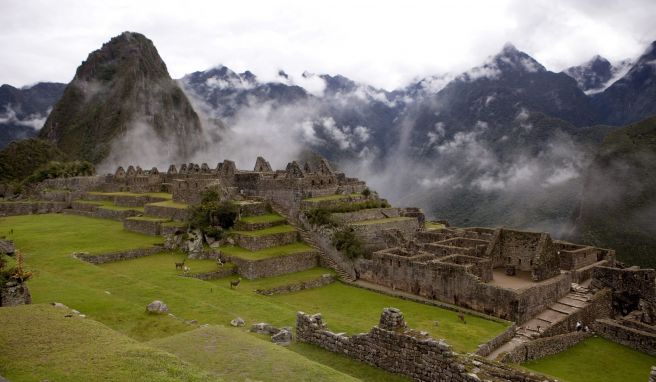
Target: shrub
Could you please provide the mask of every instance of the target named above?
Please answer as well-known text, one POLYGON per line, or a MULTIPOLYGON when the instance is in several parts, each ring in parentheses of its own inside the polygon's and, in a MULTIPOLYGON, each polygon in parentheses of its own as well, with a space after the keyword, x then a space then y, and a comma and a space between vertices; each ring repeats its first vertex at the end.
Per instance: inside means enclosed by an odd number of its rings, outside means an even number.
POLYGON ((223 236, 224 231, 233 227, 238 216, 239 210, 239 206, 233 203, 220 200, 220 194, 215 186, 203 192, 200 205, 193 207, 190 220, 190 225, 192 228, 199 229, 206 235, 214 238, 218 240, 223 236))
POLYGON ((309 222, 314 225, 332 225, 333 223, 330 217, 331 211, 326 208, 318 207, 320 208, 314 208, 305 212, 306 217, 307 217, 309 222))
POLYGON ((305 214, 311 224, 318 225, 332 225, 334 224, 330 218, 330 214, 335 213, 343 213, 360 211, 364 209, 381 208, 389 208, 390 204, 384 199, 378 200, 368 200, 359 202, 347 203, 342 203, 328 207, 321 207, 313 208, 305 212, 305 214))
POLYGON ((365 188, 361 193, 364 197, 368 198, 371 194, 371 192, 369 188, 365 188))
POLYGON ((332 243, 335 248, 340 251, 348 257, 353 259, 366 255, 361 241, 357 237, 354 232, 352 228, 346 228, 339 231, 335 232, 333 236, 332 243))
POLYGON ((57 161, 50 161, 45 165, 41 166, 23 181, 24 184, 37 183, 46 179, 61 178, 80 176, 89 176, 95 174, 95 168, 90 162, 82 161, 61 162, 57 161))

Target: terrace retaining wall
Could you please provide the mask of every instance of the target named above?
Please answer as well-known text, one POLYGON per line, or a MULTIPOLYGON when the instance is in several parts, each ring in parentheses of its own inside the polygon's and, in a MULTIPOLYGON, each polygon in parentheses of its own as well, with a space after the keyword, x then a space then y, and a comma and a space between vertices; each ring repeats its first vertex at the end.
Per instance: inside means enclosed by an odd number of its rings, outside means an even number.
POLYGON ((70 205, 65 202, 31 202, 27 201, 23 202, 0 202, 0 216, 30 215, 31 214, 61 213, 61 212, 70 205))
POLYGON ((138 249, 134 249, 123 251, 100 254, 95 255, 86 253, 74 253, 73 256, 78 259, 95 265, 101 264, 137 258, 156 254, 165 251, 164 246, 154 246, 154 247, 138 249))
POLYGON ((126 219, 123 221, 124 229, 127 230, 140 233, 148 235, 156 236, 160 234, 161 222, 157 221, 144 220, 136 219, 126 219))
POLYGON ((260 236, 251 236, 238 234, 236 238, 236 242, 238 246, 254 251, 272 247, 285 245, 295 243, 298 239, 298 231, 292 231, 260 236))
POLYGON ((593 327, 596 333, 605 338, 612 341, 632 348, 639 351, 647 353, 651 355, 656 355, 656 334, 625 326, 615 320, 607 319, 599 319, 594 322, 593 327))
POLYGON ((336 279, 335 275, 329 274, 324 274, 318 278, 311 280, 292 283, 273 288, 267 289, 257 289, 255 292, 262 295, 272 295, 288 293, 295 292, 307 289, 317 288, 333 283, 336 279))
POLYGON ((187 220, 190 216, 190 210, 187 208, 180 208, 165 206, 158 206, 148 204, 144 206, 144 215, 152 216, 166 219, 171 220, 179 221, 183 221, 187 220))
POLYGON ((226 261, 230 261, 236 265, 238 274, 247 279, 253 279, 276 276, 306 270, 318 266, 319 262, 318 257, 318 253, 314 251, 304 252, 282 256, 273 257, 257 260, 250 260, 244 259, 234 256, 228 256, 222 255, 226 261))
POLYGON ((580 331, 548 337, 541 338, 523 343, 501 357, 501 362, 508 363, 521 363, 542 358, 560 353, 574 346, 583 340, 592 336, 592 333, 580 331))

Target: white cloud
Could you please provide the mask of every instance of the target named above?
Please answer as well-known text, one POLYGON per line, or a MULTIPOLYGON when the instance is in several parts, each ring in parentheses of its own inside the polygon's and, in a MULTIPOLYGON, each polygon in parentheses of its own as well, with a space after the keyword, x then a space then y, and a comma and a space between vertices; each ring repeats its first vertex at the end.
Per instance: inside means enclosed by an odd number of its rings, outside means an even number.
MULTIPOLYGON (((405 85, 413 79, 441 73, 459 73, 479 64, 509 41, 533 56, 551 70, 557 71, 582 62, 597 53, 613 61, 638 55, 651 40, 656 39, 655 2, 651 0, 602 1, 535 0, 529 5, 520 0, 415 2, 401 5, 397 2, 366 0, 355 2, 344 0, 309 2, 296 0, 264 1, 247 0, 236 2, 193 1, 184 5, 172 0, 92 2, 79 0, 30 0, 5 0, 0 15, 0 51, 7 53, 0 63, 0 83, 19 85, 46 80, 68 82, 81 61, 110 38, 126 30, 140 31, 153 40, 174 78, 222 63, 239 72, 249 69, 266 81, 276 78, 279 67, 290 73, 339 73, 355 80, 390 89, 405 85)), ((477 74, 491 75, 494 71, 477 74)))

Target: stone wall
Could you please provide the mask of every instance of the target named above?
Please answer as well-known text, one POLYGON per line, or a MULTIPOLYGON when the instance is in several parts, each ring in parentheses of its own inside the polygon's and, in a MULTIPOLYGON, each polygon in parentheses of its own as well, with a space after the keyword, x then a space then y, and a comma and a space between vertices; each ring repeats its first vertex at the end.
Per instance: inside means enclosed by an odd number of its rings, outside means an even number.
POLYGON ((610 317, 612 309, 612 293, 609 289, 605 289, 595 294, 588 305, 572 314, 567 315, 564 319, 554 323, 543 331, 541 335, 546 337, 568 333, 575 330, 577 321, 589 326, 597 319, 610 317))
POLYGON ((551 381, 549 378, 524 372, 479 358, 463 356, 453 352, 450 346, 442 340, 435 340, 426 333, 408 329, 401 312, 394 308, 385 308, 381 316, 379 324, 366 333, 351 336, 333 333, 328 330, 320 314, 308 315, 302 312, 297 312, 296 331, 297 341, 313 344, 330 351, 336 352, 391 372, 405 375, 416 381, 480 382, 481 380, 492 381, 520 381, 524 382, 551 381))
POLYGON ((32 300, 27 284, 23 283, 10 282, 5 285, 0 286, 0 306, 4 307, 22 305, 27 304, 31 304, 32 300))
POLYGON ((369 224, 350 224, 349 227, 353 229, 355 233, 365 244, 364 246, 367 251, 371 252, 387 248, 386 240, 383 234, 383 230, 397 230, 405 238, 413 237, 419 229, 419 224, 417 219, 411 218, 400 220, 396 220, 384 221, 379 223, 369 224))
POLYGON ((651 300, 656 300, 656 270, 652 269, 643 269, 629 268, 625 269, 606 267, 595 267, 592 272, 592 279, 591 286, 598 288, 602 288, 606 287, 610 288, 614 291, 639 296, 644 299, 651 300))
POLYGON ((517 291, 482 282, 480 278, 469 272, 468 268, 462 265, 437 262, 416 262, 411 258, 383 253, 373 253, 370 260, 361 260, 357 261, 359 277, 366 281, 460 306, 521 324, 547 308, 551 304, 570 292, 571 276, 569 272, 550 279, 536 284, 532 287, 517 291))
POLYGON ((6 216, 25 215, 36 214, 59 213, 69 206, 69 204, 65 202, 32 202, 28 201, 22 202, 0 202, 0 216, 6 216))
POLYGON ((493 259, 493 268, 512 265, 519 270, 531 272, 534 281, 540 281, 548 279, 557 275, 560 273, 560 264, 555 245, 548 234, 544 233, 533 232, 505 229, 501 229, 494 234, 491 242, 487 249, 486 257, 493 259))
POLYGON ((312 251, 280 256, 272 257, 259 260, 248 260, 232 256, 227 256, 222 254, 222 258, 235 264, 237 268, 237 272, 243 277, 247 279, 253 279, 276 276, 306 270, 318 266, 319 262, 318 258, 319 256, 317 252, 312 251))
POLYGON ((77 253, 73 254, 74 257, 86 262, 97 265, 112 262, 132 259, 156 254, 164 251, 163 246, 156 246, 149 248, 135 249, 124 251, 99 254, 77 253))
POLYGON ((617 321, 609 319, 600 319, 594 322, 593 328, 596 333, 605 338, 612 341, 632 348, 639 351, 647 353, 651 355, 656 355, 656 334, 623 325, 617 321))
POLYGON ((292 244, 298 240, 298 231, 293 231, 291 232, 284 232, 261 236, 252 236, 244 234, 237 234, 236 241, 237 245, 252 251, 255 251, 271 247, 292 244))
POLYGON ((124 229, 135 232, 142 233, 148 235, 156 236, 160 234, 161 222, 152 220, 144 220, 136 218, 126 218, 123 222, 124 229))
POLYGON ((268 289, 258 289, 254 291, 257 293, 263 295, 272 295, 288 293, 295 292, 303 290, 308 289, 318 288, 332 283, 336 281, 335 275, 329 274, 325 274, 315 279, 304 281, 288 284, 268 289))
POLYGON ((381 219, 400 216, 400 208, 376 208, 374 209, 365 209, 358 211, 354 212, 342 213, 335 213, 331 214, 331 218, 335 223, 343 225, 359 221, 368 220, 381 219))
POLYGON ((514 323, 501 333, 489 341, 483 344, 480 344, 475 354, 484 357, 486 357, 500 347, 512 339, 515 335, 517 331, 517 327, 515 323, 514 323))
POLYGON ((230 276, 236 273, 236 267, 232 266, 228 266, 224 265, 223 268, 219 268, 218 270, 213 272, 195 273, 182 274, 179 276, 194 278, 202 280, 210 280, 217 279, 230 276))
POLYGON ((501 362, 519 364, 527 361, 539 359, 560 353, 570 348, 594 334, 581 331, 579 332, 571 332, 566 334, 562 334, 550 337, 541 338, 523 343, 516 347, 508 353, 504 353, 501 357, 501 362))
POLYGON ((148 204, 144 206, 144 215, 153 216, 170 220, 181 221, 187 220, 190 216, 190 210, 187 208, 181 208, 162 206, 152 205, 148 204))

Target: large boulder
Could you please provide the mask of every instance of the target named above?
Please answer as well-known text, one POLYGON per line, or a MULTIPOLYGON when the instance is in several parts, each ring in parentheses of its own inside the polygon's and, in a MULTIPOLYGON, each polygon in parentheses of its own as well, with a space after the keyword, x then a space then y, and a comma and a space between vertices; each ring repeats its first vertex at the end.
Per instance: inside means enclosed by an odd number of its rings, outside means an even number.
POLYGON ((0 254, 14 255, 15 249, 13 241, 9 240, 0 240, 0 254))
POLYGON ((288 328, 282 328, 278 333, 273 335, 271 338, 272 342, 279 345, 284 346, 288 346, 291 344, 292 340, 292 333, 290 329, 288 328))
POLYGON ((31 304, 31 295, 27 286, 25 283, 19 283, 12 281, 0 286, 0 306, 15 306, 20 305, 31 304))
POLYGON ((242 327, 245 325, 245 321, 240 317, 236 317, 236 318, 230 321, 230 324, 235 327, 242 327))
POLYGON ((275 327, 270 324, 261 322, 263 323, 257 323, 252 325, 250 331, 258 334, 273 335, 274 335, 280 332, 280 329, 279 329, 275 327))
POLYGON ((168 313, 168 307, 164 302, 157 300, 154 301, 147 305, 146 309, 148 313, 163 314, 168 313))
POLYGON ((203 237, 202 233, 198 230, 192 230, 194 231, 189 231, 188 235, 188 239, 186 243, 186 251, 190 259, 198 259, 202 257, 203 249, 203 237))

